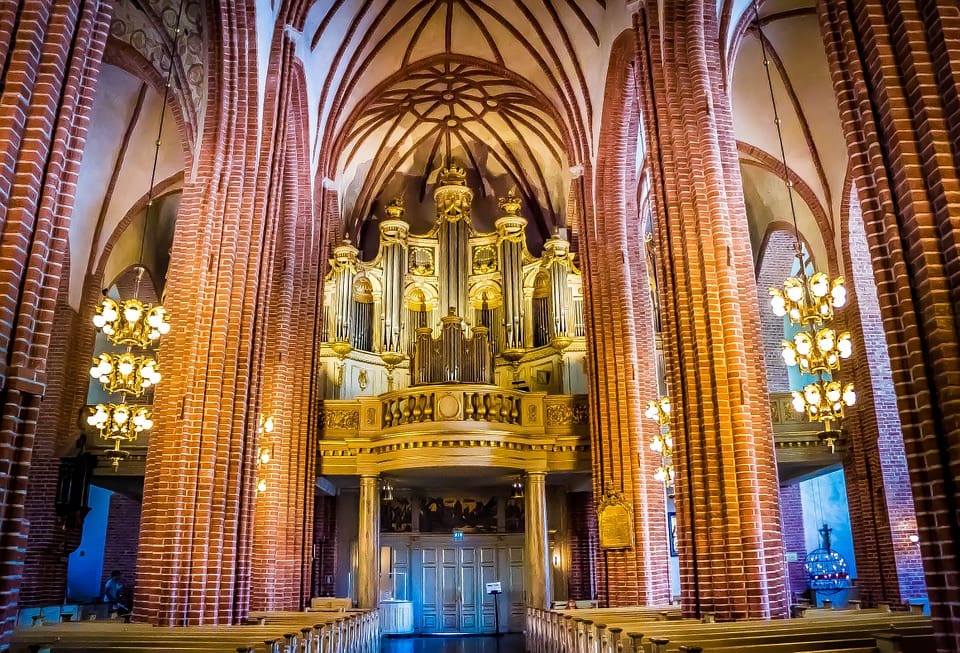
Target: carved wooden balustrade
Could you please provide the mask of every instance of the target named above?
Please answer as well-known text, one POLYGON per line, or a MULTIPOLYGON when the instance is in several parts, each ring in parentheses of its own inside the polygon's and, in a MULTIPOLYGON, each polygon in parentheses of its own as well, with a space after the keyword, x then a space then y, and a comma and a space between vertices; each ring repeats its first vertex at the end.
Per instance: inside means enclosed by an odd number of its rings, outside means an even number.
POLYGON ((587 398, 582 395, 550 395, 540 392, 527 392, 479 384, 440 384, 409 388, 372 397, 361 397, 351 400, 326 400, 321 409, 322 437, 318 445, 323 473, 354 473, 368 462, 379 468, 385 463, 399 463, 400 456, 408 463, 420 455, 420 463, 430 461, 441 448, 453 456, 452 448, 467 456, 482 456, 486 464, 513 464, 522 456, 540 457, 549 470, 589 470, 589 437, 587 398))

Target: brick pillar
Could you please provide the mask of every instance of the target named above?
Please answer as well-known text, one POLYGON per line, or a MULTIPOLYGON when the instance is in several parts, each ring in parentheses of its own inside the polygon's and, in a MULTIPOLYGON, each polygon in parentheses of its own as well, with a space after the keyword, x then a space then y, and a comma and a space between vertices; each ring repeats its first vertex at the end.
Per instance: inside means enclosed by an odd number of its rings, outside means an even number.
POLYGON ((912 598, 926 598, 926 591, 919 548, 908 539, 917 533, 917 523, 902 432, 874 279, 869 272, 871 264, 857 191, 852 187, 842 212, 847 216, 843 240, 845 268, 851 307, 845 312, 854 340, 854 370, 859 402, 845 422, 850 442, 850 454, 845 459, 845 475, 860 478, 864 481, 853 489, 848 482, 847 497, 856 493, 860 509, 854 510, 851 502, 851 517, 857 561, 858 583, 869 590, 875 599, 897 604, 912 598), (863 569, 860 560, 867 561, 869 567, 863 569))
POLYGON ((165 377, 154 396, 154 426, 146 463, 134 617, 156 625, 232 624, 244 619, 249 609, 252 559, 252 524, 256 477, 256 434, 261 388, 255 335, 269 307, 261 292, 262 271, 273 268, 272 251, 264 248, 270 175, 272 171, 275 112, 264 110, 264 125, 259 124, 256 53, 247 46, 255 40, 255 17, 246 5, 210 4, 210 78, 203 134, 192 176, 187 181, 176 225, 165 290, 165 304, 170 314, 171 330, 162 342, 158 358, 165 377))
POLYGON ((804 567, 806 551, 800 484, 796 483, 788 486, 780 486, 780 505, 784 548, 787 553, 797 553, 797 562, 786 562, 788 574, 788 590, 791 597, 804 593, 808 586, 807 575, 804 567))
POLYGON ((642 416, 647 402, 657 397, 653 318, 640 217, 635 203, 637 182, 634 172, 638 133, 632 66, 634 55, 633 33, 627 32, 616 41, 610 60, 596 170, 596 206, 584 201, 587 212, 582 215, 580 248, 585 290, 585 320, 587 332, 594 494, 598 500, 607 488, 622 493, 633 508, 634 544, 633 549, 602 552, 598 565, 600 600, 606 606, 656 604, 669 602, 668 559, 664 489, 653 477, 661 459, 647 445, 658 425, 642 416))
POLYGON ((266 490, 257 494, 254 533, 251 608, 258 610, 299 610, 304 606, 311 584, 312 507, 315 479, 315 444, 313 439, 315 415, 310 396, 317 320, 320 251, 309 193, 309 159, 306 129, 308 122, 301 68, 292 66, 292 46, 284 39, 281 56, 277 57, 289 79, 287 100, 280 103, 278 124, 286 126, 278 136, 276 150, 281 153, 275 160, 267 207, 268 217, 265 249, 273 251, 271 269, 265 269, 261 293, 270 306, 255 338, 262 378, 259 413, 273 417, 275 432, 262 434, 257 446, 270 449, 270 463, 260 465, 258 476, 266 482, 266 490))
POLYGON ((656 215, 655 236, 659 254, 664 352, 674 409, 671 426, 674 433, 682 611, 688 617, 711 611, 723 619, 783 617, 788 610, 772 427, 765 375, 757 291, 728 95, 722 80, 716 9, 708 3, 666 3, 661 26, 659 13, 641 8, 636 22, 640 33, 640 85, 644 92, 643 110, 651 153, 656 215))
POLYGON ((901 3, 876 0, 859 0, 848 3, 818 2, 818 11, 868 243, 903 435, 938 651, 960 650, 960 533, 960 455, 955 438, 960 429, 960 256, 956 255, 960 228, 956 212, 960 128, 956 71, 960 62, 958 17, 956 3, 924 1, 901 3))
POLYGON ((597 529, 596 514, 592 494, 587 492, 569 492, 566 496, 569 529, 568 530, 569 554, 568 597, 574 600, 591 600, 595 598, 597 588, 595 571, 598 565, 597 548, 597 529))
POLYGON ((28 531, 24 503, 41 398, 46 391, 46 364, 68 236, 67 232, 75 194, 75 183, 111 14, 110 2, 71 0, 32 0, 4 4, 0 10, 0 162, 0 369, 0 493, 5 498, 0 506, 0 529, 5 543, 0 558, 0 648, 8 645, 15 617, 28 531))
POLYGON ((67 374, 77 316, 68 303, 67 281, 70 275, 65 266, 54 316, 54 325, 51 331, 46 365, 47 375, 47 387, 41 403, 31 461, 25 508, 30 527, 24 563, 20 599, 20 606, 40 606, 61 603, 66 595, 67 558, 80 542, 82 524, 57 515, 55 511, 55 503, 60 456, 78 453, 70 444, 80 433, 75 419, 70 419, 68 399, 67 374))

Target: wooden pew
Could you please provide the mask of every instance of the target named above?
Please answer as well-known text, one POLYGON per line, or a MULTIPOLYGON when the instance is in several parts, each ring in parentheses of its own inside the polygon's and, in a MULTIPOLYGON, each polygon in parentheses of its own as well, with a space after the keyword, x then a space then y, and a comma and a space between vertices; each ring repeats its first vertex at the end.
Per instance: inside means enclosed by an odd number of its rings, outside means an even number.
POLYGON ((83 651, 103 651, 107 653, 143 653, 147 651, 165 650, 174 653, 231 653, 235 651, 275 653, 377 653, 379 646, 379 614, 375 611, 351 611, 351 613, 274 613, 267 615, 263 625, 224 626, 220 627, 202 626, 168 629, 139 624, 122 624, 114 620, 50 625, 33 628, 19 628, 15 631, 11 650, 20 653, 32 651, 49 651, 53 653, 79 653, 83 651))
MULTIPOLYGON (((701 647, 704 653, 760 652, 769 651, 783 653, 824 650, 861 649, 876 651, 879 639, 892 625, 901 636, 899 642, 907 653, 923 651, 933 641, 928 618, 872 610, 816 611, 816 618, 772 621, 743 621, 718 624, 664 617, 657 609, 629 609, 621 608, 551 612, 532 609, 528 612, 528 649, 534 653, 655 653, 678 651, 682 645, 692 652, 701 647)), ((888 640, 883 640, 884 653, 895 653, 888 640)))

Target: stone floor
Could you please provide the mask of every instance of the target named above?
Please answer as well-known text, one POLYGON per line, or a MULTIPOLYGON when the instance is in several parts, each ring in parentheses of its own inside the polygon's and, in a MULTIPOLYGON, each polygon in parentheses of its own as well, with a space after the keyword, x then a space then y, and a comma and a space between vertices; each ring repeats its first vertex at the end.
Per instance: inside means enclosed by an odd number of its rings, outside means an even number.
POLYGON ((381 653, 524 653, 524 645, 523 636, 519 634, 510 634, 498 637, 492 636, 440 636, 418 637, 386 637, 382 639, 381 653))

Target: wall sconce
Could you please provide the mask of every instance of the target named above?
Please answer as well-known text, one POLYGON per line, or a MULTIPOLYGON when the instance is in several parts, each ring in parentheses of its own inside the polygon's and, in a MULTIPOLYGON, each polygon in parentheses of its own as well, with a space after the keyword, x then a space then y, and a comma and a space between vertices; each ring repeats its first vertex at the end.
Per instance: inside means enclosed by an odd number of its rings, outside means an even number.
POLYGON ((911 544, 916 545, 918 545, 920 540, 919 535, 915 534, 910 534, 908 538, 911 544))
POLYGON ((561 555, 558 549, 553 550, 552 558, 553 566, 556 568, 560 568, 562 559, 561 560, 561 555))

